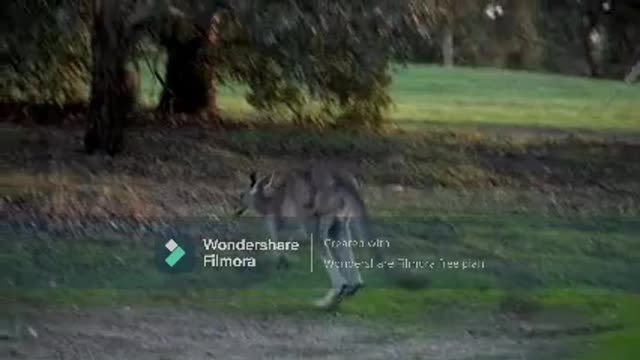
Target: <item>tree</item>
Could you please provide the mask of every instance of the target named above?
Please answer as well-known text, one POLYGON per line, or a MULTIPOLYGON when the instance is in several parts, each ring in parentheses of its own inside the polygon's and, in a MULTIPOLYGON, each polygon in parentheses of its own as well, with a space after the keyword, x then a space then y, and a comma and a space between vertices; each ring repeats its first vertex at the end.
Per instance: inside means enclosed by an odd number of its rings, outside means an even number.
POLYGON ((459 0, 424 0, 423 3, 432 21, 440 36, 439 41, 442 65, 447 66, 453 66, 455 62, 456 34, 460 34, 464 26, 475 19, 478 15, 483 13, 488 0, 471 1, 459 0))
MULTIPOLYGON (((424 26, 419 9, 412 0, 341 1, 267 0, 239 0, 227 4, 228 18, 239 25, 233 41, 244 42, 255 57, 266 59, 278 70, 279 80, 294 87, 303 88, 310 94, 338 104, 351 116, 355 112, 363 112, 379 120, 380 108, 389 105, 386 98, 375 87, 388 85, 387 73, 388 64, 393 55, 403 49, 402 42, 403 28, 424 26)), ((211 114, 215 102, 213 82, 216 71, 209 53, 218 47, 218 11, 223 6, 210 1, 178 1, 171 3, 160 0, 94 0, 94 20, 92 41, 93 57, 93 75, 88 126, 85 138, 85 149, 90 152, 100 149, 112 155, 122 150, 126 118, 132 107, 126 64, 134 46, 145 29, 154 32, 169 52, 166 81, 161 107, 166 110, 192 112, 206 109, 211 114)), ((257 79, 255 66, 246 66, 238 75, 250 80, 257 79)))
POLYGON ((622 78, 640 55, 640 0, 541 0, 541 10, 546 18, 544 26, 550 29, 546 32, 553 34, 556 45, 566 50, 578 46, 580 53, 581 60, 586 66, 586 72, 589 76, 596 77, 604 76, 622 78), (559 40, 557 34, 562 34, 559 40))
POLYGON ((609 71, 612 75, 618 78, 623 78, 628 71, 630 67, 640 61, 640 0, 612 0, 602 2, 607 4, 602 6, 603 18, 603 26, 606 32, 606 36, 608 40, 606 45, 606 65, 611 68, 609 71))
POLYGON ((4 102, 21 102, 26 103, 59 105, 63 103, 84 101, 89 80, 88 74, 90 50, 86 41, 88 34, 88 23, 84 21, 89 11, 88 1, 82 0, 8 0, 2 2, 0 10, 0 31, 3 41, 0 42, 0 59, 2 67, 0 86, 0 100, 4 102))
POLYGON ((86 151, 91 153, 97 150, 104 150, 107 154, 114 155, 122 150, 124 137, 124 128, 128 117, 133 109, 135 96, 132 92, 133 79, 135 78, 127 67, 127 63, 136 43, 140 36, 141 29, 157 15, 167 13, 167 8, 162 2, 149 0, 128 1, 122 0, 93 0, 93 25, 91 42, 92 54, 92 73, 91 90, 86 133, 84 142, 86 151))
POLYGON ((174 8, 166 26, 156 32, 161 45, 166 49, 168 57, 166 69, 164 88, 159 107, 162 112, 175 113, 202 114, 212 118, 217 117, 215 90, 214 63, 209 53, 218 45, 218 24, 220 20, 219 10, 230 10, 223 1, 196 2, 181 2, 182 10, 174 8))
POLYGON ((247 45, 250 63, 241 69, 239 77, 248 81, 254 95, 261 93, 260 88, 276 79, 282 99, 290 96, 294 100, 286 105, 290 108, 298 107, 301 94, 307 94, 323 103, 333 118, 337 118, 336 126, 355 125, 375 126, 381 123, 383 114, 390 101, 387 94, 389 63, 392 57, 398 58, 407 52, 406 39, 407 30, 428 27, 429 21, 419 1, 364 0, 348 1, 278 1, 246 2, 252 6, 235 8, 235 19, 240 29, 240 37, 247 45), (260 64, 268 64, 266 75, 260 64), (330 109, 339 109, 340 114, 330 113, 330 109))

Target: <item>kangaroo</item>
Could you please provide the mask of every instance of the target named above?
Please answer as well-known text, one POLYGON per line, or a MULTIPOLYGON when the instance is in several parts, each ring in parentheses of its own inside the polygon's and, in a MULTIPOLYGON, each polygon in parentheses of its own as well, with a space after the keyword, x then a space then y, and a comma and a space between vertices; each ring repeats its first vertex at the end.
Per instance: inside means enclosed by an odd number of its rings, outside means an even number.
POLYGON ((318 248, 331 282, 331 288, 323 298, 314 302, 317 306, 330 308, 338 305, 344 297, 354 295, 363 285, 363 280, 356 266, 343 266, 354 263, 354 256, 351 247, 343 244, 350 244, 351 238, 350 225, 354 224, 362 240, 369 240, 367 212, 365 204, 359 192, 360 185, 352 174, 317 165, 309 169, 290 172, 280 184, 274 184, 274 174, 259 179, 256 173, 249 174, 250 185, 249 190, 241 195, 240 201, 241 205, 236 214, 241 216, 248 208, 264 217, 269 235, 275 240, 284 224, 292 222, 299 224, 306 235, 314 234, 314 247, 318 248), (339 240, 340 246, 329 246, 326 239, 339 240))

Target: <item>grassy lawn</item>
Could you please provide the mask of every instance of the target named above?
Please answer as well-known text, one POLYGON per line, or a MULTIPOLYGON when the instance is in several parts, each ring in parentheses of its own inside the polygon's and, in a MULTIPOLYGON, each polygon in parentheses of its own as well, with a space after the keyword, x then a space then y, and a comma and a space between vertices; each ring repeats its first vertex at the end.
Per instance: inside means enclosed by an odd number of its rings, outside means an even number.
MULTIPOLYGON (((390 241, 385 259, 396 262, 396 268, 388 272, 365 268, 363 273, 370 288, 418 290, 426 289, 519 291, 572 288, 579 289, 598 289, 615 293, 638 293, 640 286, 633 275, 640 273, 640 248, 636 241, 640 236, 640 223, 636 218, 614 220, 591 217, 583 219, 557 220, 527 216, 448 216, 444 219, 426 215, 418 218, 392 217, 376 219, 373 228, 378 237, 390 241), (483 262, 483 268, 467 269, 440 266, 444 260, 461 262, 465 260, 483 262), (428 260, 436 264, 433 268, 400 268, 400 259, 428 260)), ((203 250, 197 234, 206 233, 206 237, 263 239, 261 223, 251 220, 221 225, 222 230, 233 224, 238 230, 231 234, 202 230, 205 223, 196 221, 171 224, 178 239, 193 239, 198 256, 194 271, 181 274, 167 274, 157 269, 154 246, 159 235, 150 235, 134 244, 127 244, 106 236, 104 242, 96 241, 57 239, 38 241, 18 237, 6 246, 0 260, 4 270, 0 277, 0 282, 22 288, 49 288, 52 281, 60 288, 164 289, 202 288, 206 289, 235 288, 301 290, 323 289, 328 281, 323 271, 309 272, 309 245, 303 242, 303 248, 293 255, 292 269, 276 272, 272 257, 257 252, 258 266, 255 270, 241 271, 225 269, 217 270, 202 268, 202 254, 211 252, 203 250)), ((372 255, 362 248, 358 255, 364 259, 372 255)), ((315 269, 322 269, 322 262, 315 256, 315 269)))
MULTIPOLYGON (((447 216, 444 220, 425 214, 416 218, 392 217, 377 220, 374 229, 392 244, 387 251, 387 259, 407 258, 424 261, 428 259, 438 264, 435 270, 399 270, 387 273, 379 270, 362 271, 369 287, 360 295, 346 302, 339 312, 342 317, 435 331, 454 322, 488 318, 510 314, 534 323, 553 324, 551 329, 532 330, 523 336, 578 336, 592 344, 590 350, 576 352, 576 359, 596 359, 613 356, 617 359, 631 359, 639 349, 637 340, 640 333, 640 298, 636 295, 640 289, 635 277, 640 271, 640 249, 636 241, 640 236, 640 223, 637 218, 604 219, 595 217, 558 220, 528 216, 447 216), (486 266, 480 270, 438 269, 441 260, 482 260, 486 266)), ((273 259, 257 254, 259 267, 252 271, 202 269, 196 265, 195 271, 181 274, 167 274, 157 270, 153 250, 155 238, 150 237, 134 243, 55 239, 46 242, 14 238, 11 244, 5 244, 0 261, 3 269, 0 282, 12 284, 0 299, 7 304, 51 304, 65 306, 159 306, 186 307, 243 315, 283 315, 304 318, 322 317, 327 315, 310 307, 310 300, 322 294, 328 280, 323 271, 309 272, 309 252, 306 246, 294 257, 292 267, 285 271, 275 270, 273 259)), ((237 236, 250 238, 260 233, 259 223, 245 222, 237 236)), ((198 231, 184 224, 172 225, 182 239, 198 231)), ((316 270, 323 265, 316 258, 316 270)))
MULTIPOLYGON (((390 115, 394 123, 402 127, 413 128, 434 124, 447 125, 469 125, 473 126, 494 125, 525 127, 545 127, 571 129, 618 130, 640 129, 640 86, 627 84, 618 81, 598 80, 567 76, 483 68, 478 69, 464 68, 445 69, 437 66, 412 65, 395 70, 392 88, 392 94, 395 104, 390 115)), ((243 98, 244 86, 221 86, 219 90, 219 104, 222 111, 230 115, 242 118, 253 111, 243 98)), ((144 73, 143 89, 148 103, 152 103, 161 88, 150 74, 144 73)))
MULTIPOLYGON (((226 206, 244 184, 247 168, 270 170, 306 163, 310 157, 348 164, 363 179, 376 235, 391 242, 386 259, 429 260, 437 269, 363 270, 367 289, 343 304, 339 317, 436 331, 472 319, 487 320, 510 314, 503 325, 516 326, 522 321, 540 325, 517 335, 541 338, 560 337, 587 344, 574 350, 575 360, 632 359, 640 352, 640 283, 636 280, 640 270, 640 201, 638 145, 619 143, 597 133, 591 137, 547 138, 537 132, 530 138, 497 137, 454 127, 502 125, 512 127, 633 131, 640 129, 640 88, 616 82, 500 70, 410 66, 397 71, 392 90, 396 105, 390 117, 402 128, 415 130, 373 134, 279 128, 203 132, 190 129, 130 129, 126 153, 113 159, 86 156, 75 152, 81 131, 50 128, 37 130, 8 126, 0 130, 7 170, 0 177, 0 209, 4 210, 0 230, 0 305, 59 305, 64 307, 181 306, 243 316, 280 314, 300 318, 329 316, 310 307, 310 301, 325 292, 328 280, 317 257, 311 274, 308 248, 305 244, 287 271, 276 271, 273 258, 258 254, 258 268, 244 271, 203 269, 181 274, 167 274, 157 269, 153 244, 165 233, 143 232, 157 219, 167 219, 170 230, 182 238, 214 237, 219 229, 229 238, 264 237, 263 225, 248 220, 228 219, 226 206), (483 261, 483 269, 442 269, 442 261, 483 261), (32 229, 40 221, 48 221, 52 229, 64 229, 70 222, 73 236, 32 229), (134 219, 135 228, 123 238, 117 219, 134 219), (194 219, 192 223, 179 222, 187 217, 194 219), (92 221, 109 224, 94 227, 92 221)), ((223 111, 243 118, 253 111, 242 98, 242 86, 220 88, 219 102, 223 111)), ((146 76, 143 85, 148 103, 157 95, 160 87, 146 76)), ((1 306, 0 320, 11 308, 1 306)), ((367 257, 361 248, 356 254, 367 257)))
POLYGON ((423 122, 470 124, 496 124, 516 126, 544 126, 563 128, 608 129, 640 129, 640 87, 617 82, 555 75, 491 69, 470 69, 462 68, 446 69, 428 66, 411 66, 399 71, 394 79, 393 95, 397 108, 392 115, 393 119, 403 124, 407 122, 416 125, 423 122))

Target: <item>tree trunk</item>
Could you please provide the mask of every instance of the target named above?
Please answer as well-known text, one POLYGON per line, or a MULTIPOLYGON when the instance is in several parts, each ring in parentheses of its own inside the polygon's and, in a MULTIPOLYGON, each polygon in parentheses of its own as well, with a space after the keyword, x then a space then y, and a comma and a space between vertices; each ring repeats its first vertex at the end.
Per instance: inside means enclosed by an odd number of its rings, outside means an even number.
POLYGON ((168 58, 164 88, 159 107, 164 112, 170 113, 203 114, 209 117, 217 117, 215 81, 211 65, 206 56, 207 49, 211 44, 206 36, 198 36, 185 41, 174 39, 165 42, 168 54, 168 58))
POLYGON ((596 58, 594 45, 591 38, 593 32, 597 28, 598 24, 597 16, 592 10, 587 10, 584 15, 583 19, 582 36, 583 51, 588 68, 590 78, 591 77, 600 77, 601 75, 600 67, 596 58))
POLYGON ((585 29, 582 40, 583 44, 583 49, 588 69, 589 76, 596 78, 601 76, 601 75, 598 63, 596 59, 595 52, 590 36, 591 36, 591 32, 585 29))
POLYGON ((442 50, 443 66, 450 67, 454 65, 454 35, 453 30, 451 25, 445 25, 443 30, 442 41, 441 46, 442 50))
POLYGON ((104 151, 110 155, 114 155, 122 150, 124 139, 124 129, 127 118, 133 109, 137 96, 134 92, 137 75, 133 75, 126 68, 128 48, 118 30, 122 28, 122 24, 117 24, 118 18, 114 16, 113 8, 102 7, 94 9, 94 21, 92 37, 93 63, 91 96, 88 113, 87 129, 85 135, 84 144, 86 152, 104 151))

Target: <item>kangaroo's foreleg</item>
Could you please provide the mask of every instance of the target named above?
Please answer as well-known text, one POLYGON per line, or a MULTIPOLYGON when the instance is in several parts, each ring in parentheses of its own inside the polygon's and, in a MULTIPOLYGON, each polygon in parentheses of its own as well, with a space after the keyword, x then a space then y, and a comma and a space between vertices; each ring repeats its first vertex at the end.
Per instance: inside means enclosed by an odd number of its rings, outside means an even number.
MULTIPOLYGON (((278 235, 281 225, 274 216, 269 216, 266 220, 267 228, 271 241, 277 242, 280 235, 278 235)), ((276 267, 278 270, 283 269, 287 269, 289 266, 289 261, 284 252, 277 252, 277 260, 276 267)))

